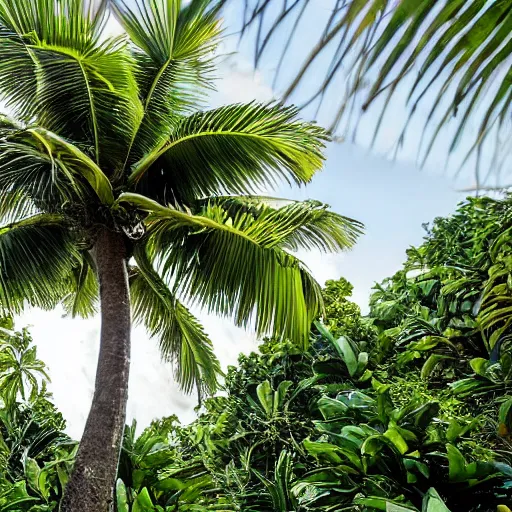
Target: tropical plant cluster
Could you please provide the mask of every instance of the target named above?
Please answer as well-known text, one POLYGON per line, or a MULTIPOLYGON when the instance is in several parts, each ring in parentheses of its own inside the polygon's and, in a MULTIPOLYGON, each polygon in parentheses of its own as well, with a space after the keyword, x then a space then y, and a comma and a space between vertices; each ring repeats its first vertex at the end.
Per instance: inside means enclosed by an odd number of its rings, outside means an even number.
MULTIPOLYGON (((323 290, 325 314, 315 322, 307 350, 292 340, 267 338, 257 353, 240 356, 238 366, 228 369, 222 394, 204 401, 197 421, 183 427, 174 416, 154 422, 138 436, 136 424, 126 428, 116 490, 118 512, 222 511, 396 511, 507 511, 512 502, 512 375, 510 340, 512 288, 512 258, 509 245, 512 215, 511 199, 471 198, 461 204, 453 216, 437 219, 427 228, 423 245, 409 249, 403 269, 375 287, 366 318, 349 298, 353 287, 344 279, 327 282, 323 290)), ((3 402, 0 418, 2 469, 0 484, 0 511, 56 511, 72 465, 77 445, 63 433, 65 422, 49 401, 46 389, 47 376, 26 331, 16 333, 8 319, 1 329, 0 390, 3 402)))

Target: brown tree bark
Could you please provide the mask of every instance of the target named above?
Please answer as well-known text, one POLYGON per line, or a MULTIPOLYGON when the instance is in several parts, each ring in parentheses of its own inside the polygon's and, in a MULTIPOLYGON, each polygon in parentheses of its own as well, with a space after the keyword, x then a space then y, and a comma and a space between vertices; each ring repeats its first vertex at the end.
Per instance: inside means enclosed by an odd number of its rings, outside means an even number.
POLYGON ((131 322, 126 249, 122 235, 103 229, 99 234, 94 249, 94 253, 100 285, 101 317, 101 329, 100 348, 93 401, 79 448, 73 472, 67 486, 61 506, 61 512, 106 512, 114 510, 114 489, 125 424, 130 358, 130 338, 131 322))

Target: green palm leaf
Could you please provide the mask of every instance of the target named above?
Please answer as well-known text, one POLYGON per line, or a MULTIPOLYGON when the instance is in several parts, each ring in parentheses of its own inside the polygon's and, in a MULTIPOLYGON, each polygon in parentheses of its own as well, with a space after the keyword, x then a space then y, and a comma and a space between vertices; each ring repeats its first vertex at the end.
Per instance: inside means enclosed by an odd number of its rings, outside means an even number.
POLYGON ((375 43, 368 62, 368 70, 379 62, 379 74, 368 95, 367 103, 372 102, 383 90, 391 85, 388 101, 399 83, 415 65, 420 70, 409 91, 412 115, 430 90, 436 95, 426 121, 426 127, 433 122, 433 134, 428 142, 424 158, 428 156, 442 128, 457 115, 458 125, 450 146, 450 151, 456 149, 463 133, 476 113, 480 121, 472 149, 481 145, 495 126, 502 128, 511 103, 509 59, 512 46, 510 35, 512 28, 512 9, 509 1, 498 2, 464 1, 453 2, 404 2, 402 7, 393 11, 382 33, 375 43), (487 103, 483 115, 475 108, 485 93, 487 103), (450 101, 440 116, 435 116, 445 96, 450 101), (398 44, 392 43, 398 30, 403 32, 398 44), (406 59, 396 73, 396 65, 406 59), (384 66, 381 62, 381 57, 385 57, 384 66), (493 92, 489 96, 489 86, 493 92))
POLYGON ((113 9, 118 19, 136 46, 135 56, 139 69, 136 75, 144 105, 145 115, 133 144, 133 153, 138 158, 160 146, 169 136, 179 120, 179 115, 197 108, 206 89, 211 89, 213 52, 220 36, 220 23, 216 16, 218 9, 210 8, 212 0, 193 0, 184 7, 182 0, 157 0, 136 3, 136 11, 132 10, 124 0, 114 0, 113 9))
POLYGON ((61 201, 70 200, 73 194, 83 199, 88 195, 86 183, 91 187, 101 201, 108 205, 113 203, 114 198, 110 181, 92 159, 91 159, 76 146, 63 139, 54 133, 39 127, 30 127, 23 129, 8 127, 0 128, 0 189, 6 192, 16 191, 19 195, 23 189, 28 196, 40 199, 57 192, 61 197, 61 201))
POLYGON ((69 285, 69 293, 62 301, 63 306, 67 313, 73 317, 79 316, 83 318, 88 318, 93 316, 98 311, 99 293, 99 288, 94 261, 89 252, 83 252, 79 260, 74 267, 68 279, 69 285))
POLYGON ((78 257, 69 229, 61 216, 56 215, 40 214, 0 228, 0 308, 6 312, 19 313, 23 308, 26 300, 32 306, 48 309, 54 308, 66 293, 67 279, 77 261, 78 257))
POLYGON ((37 124, 72 140, 93 145, 92 154, 96 163, 115 168, 123 164, 127 147, 142 114, 142 106, 138 98, 138 91, 134 76, 135 66, 131 55, 122 39, 101 40, 101 33, 105 19, 103 15, 93 16, 91 10, 85 9, 83 0, 38 0, 27 5, 25 0, 10 0, 1 3, 0 10, 0 93, 7 98, 9 105, 17 111, 19 117, 35 119, 37 124))
POLYGON ((198 321, 182 303, 175 296, 153 268, 146 254, 143 246, 139 246, 135 254, 135 259, 139 268, 131 268, 130 287, 135 321, 144 324, 149 334, 159 340, 161 352, 164 359, 171 362, 175 365, 175 375, 178 382, 185 392, 191 392, 195 386, 200 393, 214 394, 218 386, 217 378, 221 372, 219 363, 213 351, 212 343, 198 321))
POLYGON ((40 213, 32 199, 25 194, 22 190, 13 190, 15 191, 4 192, 0 194, 0 224, 10 224, 31 216, 40 213))
POLYGON ((297 110, 292 107, 251 103, 244 105, 233 105, 195 114, 187 118, 183 118, 169 140, 157 150, 150 153, 133 166, 130 182, 139 185, 140 191, 164 203, 176 200, 193 200, 198 197, 228 192, 234 194, 255 192, 258 188, 275 185, 279 179, 302 184, 309 182, 314 174, 322 167, 324 158, 322 152, 328 134, 322 129, 314 125, 301 122, 296 119, 297 110))
POLYGON ((262 233, 265 246, 271 247, 276 246, 294 251, 301 249, 331 252, 348 249, 354 246, 358 236, 362 234, 364 226, 360 222, 338 214, 329 210, 329 206, 317 201, 310 200, 301 202, 257 196, 228 196, 210 198, 198 201, 199 209, 198 214, 208 216, 217 211, 216 206, 221 207, 223 216, 227 214, 231 219, 234 226, 246 232, 257 230, 262 233))
POLYGON ((210 207, 200 215, 194 215, 186 211, 164 207, 142 196, 135 194, 123 194, 119 200, 150 213, 146 219, 149 252, 152 260, 159 262, 162 275, 167 281, 174 280, 180 294, 188 300, 196 302, 210 311, 223 315, 232 315, 236 324, 246 327, 254 323, 258 334, 274 333, 279 336, 290 338, 306 345, 311 322, 318 314, 322 306, 320 287, 297 258, 280 248, 276 241, 281 233, 283 241, 289 232, 287 218, 280 219, 282 224, 262 222, 260 227, 256 222, 246 223, 235 221, 219 206, 210 207))
MULTIPOLYGON (((332 2, 332 12, 318 28, 317 41, 284 86, 283 101, 301 93, 301 87, 314 72, 314 82, 308 80, 308 95, 300 100, 305 108, 315 103, 318 113, 322 107, 333 133, 350 121, 354 111, 361 105, 364 111, 374 103, 381 115, 375 126, 375 137, 384 127, 384 116, 393 99, 407 98, 409 115, 397 143, 403 144, 413 116, 426 111, 425 145, 420 157, 424 162, 431 153, 440 133, 451 124, 454 130, 449 132, 449 153, 458 148, 464 134, 469 137, 469 145, 464 148, 463 166, 473 156, 477 164, 477 185, 484 183, 493 171, 497 177, 508 156, 509 120, 512 101, 510 58, 512 47, 512 5, 510 1, 462 0, 348 0, 344 2, 332 2), (493 158, 488 158, 488 177, 480 177, 478 170, 485 150, 497 150, 493 158), (340 83, 345 85, 340 93, 340 83)), ((315 8, 315 0, 302 0, 288 4, 262 0, 242 21, 241 34, 254 34, 249 28, 258 29, 254 42, 255 65, 261 62, 263 54, 270 51, 280 54, 274 85, 281 76, 282 66, 302 33, 297 28, 302 25, 315 8), (279 37, 279 28, 287 34, 283 42, 279 37)), ((228 0, 221 0, 222 4, 236 4, 228 0)))

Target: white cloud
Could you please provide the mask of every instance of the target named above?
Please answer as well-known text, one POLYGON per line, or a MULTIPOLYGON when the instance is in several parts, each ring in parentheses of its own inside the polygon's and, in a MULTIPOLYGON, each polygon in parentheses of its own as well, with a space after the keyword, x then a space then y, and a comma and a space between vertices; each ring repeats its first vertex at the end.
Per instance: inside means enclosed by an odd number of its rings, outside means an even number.
POLYGON ((218 82, 217 92, 212 97, 213 103, 221 105, 228 103, 249 102, 255 100, 262 102, 266 102, 272 100, 274 96, 272 89, 266 84, 262 75, 259 71, 254 71, 249 63, 241 57, 238 56, 234 57, 230 57, 223 61, 219 70, 223 78, 218 82))

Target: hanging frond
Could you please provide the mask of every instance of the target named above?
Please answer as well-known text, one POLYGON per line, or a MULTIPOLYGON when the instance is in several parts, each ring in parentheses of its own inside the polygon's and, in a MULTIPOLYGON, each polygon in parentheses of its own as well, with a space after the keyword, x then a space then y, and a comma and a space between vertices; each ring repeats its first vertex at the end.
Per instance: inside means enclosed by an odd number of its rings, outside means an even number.
POLYGON ((59 195, 62 202, 74 196, 84 200, 93 190, 103 204, 111 205, 114 199, 111 183, 94 161, 74 145, 68 142, 54 133, 39 127, 20 129, 5 128, 0 127, 0 191, 5 193, 24 192, 26 196, 36 199, 49 198, 49 202, 55 202, 59 195))
POLYGON ((234 225, 233 220, 219 206, 211 208, 202 215, 194 215, 186 211, 164 207, 142 196, 135 194, 122 194, 119 203, 127 203, 149 214, 146 219, 149 255, 156 262, 163 278, 168 282, 173 281, 181 296, 219 315, 232 316, 237 325, 245 327, 255 325, 258 335, 270 333, 295 340, 305 346, 312 320, 317 317, 322 307, 320 288, 298 259, 277 246, 268 229, 278 232, 288 221, 281 218, 281 225, 264 223, 260 229, 256 223, 234 225))
POLYGON ((113 0, 113 9, 116 16, 136 47, 135 56, 139 68, 136 76, 144 106, 144 118, 133 143, 132 151, 135 158, 130 158, 131 163, 145 154, 159 147, 170 135, 179 120, 179 116, 198 108, 206 91, 212 88, 213 54, 219 40, 220 32, 220 22, 217 18, 217 8, 213 7, 211 0, 193 0, 186 5, 180 0, 158 0, 150 2, 137 2, 135 10, 129 7, 130 2, 123 0, 113 0))
MULTIPOLYGON (((468 136, 469 143, 463 151, 467 156, 461 164, 466 164, 473 155, 476 161, 476 181, 478 186, 484 184, 493 172, 498 173, 509 161, 510 118, 512 99, 510 60, 512 52, 512 4, 511 0, 495 1, 471 0, 402 0, 396 3, 385 0, 333 0, 328 4, 331 11, 324 24, 307 28, 316 31, 316 43, 300 65, 293 70, 290 81, 284 85, 283 100, 302 96, 300 101, 305 107, 316 103, 317 113, 325 101, 329 100, 329 110, 325 111, 334 132, 340 127, 342 119, 350 124, 353 107, 359 105, 366 109, 379 98, 380 117, 376 125, 376 131, 383 129, 384 113, 394 97, 407 91, 409 116, 398 142, 403 143, 412 116, 421 111, 420 107, 428 104, 424 138, 426 143, 421 160, 427 159, 440 135, 449 124, 455 126, 448 152, 456 151, 464 134, 468 136), (480 176, 478 170, 484 148, 498 151, 494 158, 489 158, 488 177, 480 176), (304 94, 302 87, 315 72, 315 88, 304 94), (340 93, 340 83, 347 85, 340 93), (332 108, 333 101, 339 106, 332 108)), ((242 35, 248 34, 250 26, 258 27, 254 50, 255 64, 259 64, 265 51, 278 51, 280 56, 275 83, 279 81, 282 63, 300 43, 300 35, 316 4, 310 0, 280 3, 272 0, 244 0, 246 14, 240 27, 242 35), (282 42, 277 35, 286 30, 290 36, 282 42)), ((223 0, 223 5, 234 6, 231 0, 223 0)))
POLYGON ((139 185, 139 190, 163 203, 179 200, 191 201, 198 197, 224 193, 251 193, 262 187, 275 186, 279 180, 301 184, 308 183, 323 164, 324 158, 322 150, 328 138, 326 132, 318 126, 297 120, 297 110, 292 107, 252 103, 233 105, 195 114, 182 120, 171 137, 161 148, 149 154, 133 166, 130 183, 139 185))
POLYGON ((190 312, 176 297, 153 268, 145 252, 144 246, 139 246, 134 255, 138 268, 131 268, 130 283, 130 289, 133 306, 133 312, 135 321, 144 325, 151 337, 158 339, 163 359, 174 364, 176 379, 184 391, 189 393, 196 387, 200 395, 205 393, 212 394, 218 389, 218 378, 221 372, 219 363, 214 353, 212 343, 197 319, 190 312))
POLYGON ((113 170, 123 165, 127 148, 142 114, 142 108, 134 75, 135 64, 123 39, 102 40, 101 35, 106 13, 93 15, 92 8, 86 8, 87 2, 80 0, 38 0, 27 4, 26 0, 8 0, 0 4, 0 94, 19 117, 35 122, 39 125, 69 139, 91 146, 91 155, 97 164, 113 170))
POLYGON ((67 279, 78 259, 78 255, 73 242, 69 228, 62 217, 57 215, 40 214, 0 228, 0 308, 6 313, 20 313, 26 301, 32 306, 48 309, 54 308, 67 292, 67 279))
POLYGON ((93 316, 98 310, 99 298, 99 286, 94 261, 90 253, 83 251, 72 272, 68 278, 70 293, 62 300, 62 304, 67 314, 71 315, 73 318, 79 316, 83 318, 88 318, 93 316))
POLYGON ((226 196, 222 197, 207 198, 197 202, 198 208, 197 214, 216 218, 220 212, 221 218, 230 218, 233 226, 250 233, 252 229, 260 231, 265 238, 265 246, 269 247, 276 246, 294 251, 301 249, 334 252, 348 249, 354 246, 358 237, 363 233, 364 226, 359 222, 331 211, 328 205, 313 200, 303 201, 278 200, 270 197, 250 196, 226 196))

